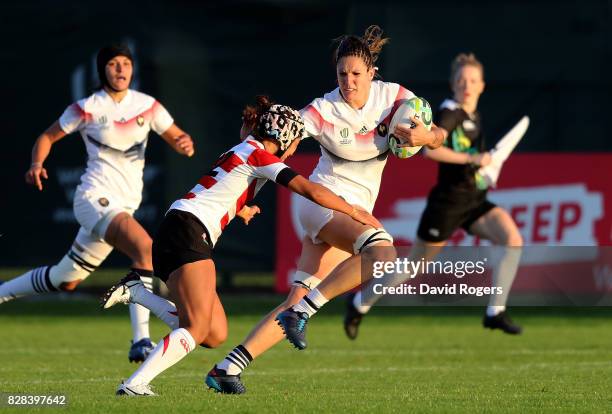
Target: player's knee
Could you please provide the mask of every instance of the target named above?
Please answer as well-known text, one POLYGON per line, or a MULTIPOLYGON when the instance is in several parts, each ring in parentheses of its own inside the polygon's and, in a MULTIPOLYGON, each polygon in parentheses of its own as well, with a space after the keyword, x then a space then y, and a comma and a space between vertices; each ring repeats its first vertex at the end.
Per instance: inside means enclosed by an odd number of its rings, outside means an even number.
POLYGON ((207 337, 208 335, 208 328, 204 328, 203 326, 196 324, 191 324, 193 325, 186 326, 185 329, 187 329, 191 334, 193 338, 196 343, 203 343, 207 337))
POLYGON ((51 267, 49 271, 48 282, 57 289, 65 291, 72 291, 98 267, 102 260, 95 257, 80 246, 78 250, 74 245, 57 265, 51 267))
POLYGON ((512 231, 507 237, 505 241, 505 245, 511 247, 522 247, 523 245, 523 239, 519 231, 512 231))
POLYGON ((227 329, 220 329, 213 332, 212 331, 200 345, 206 348, 216 348, 222 345, 227 339, 227 329))
POLYGON ((193 337, 195 342, 200 344, 205 342, 210 333, 210 321, 203 316, 193 316, 195 317, 190 317, 188 323, 184 324, 180 324, 182 328, 186 329, 190 332, 193 337))
POLYGON ((383 229, 375 229, 371 228, 362 233, 356 240, 354 244, 354 250, 355 254, 360 254, 365 260, 376 261, 394 261, 398 255, 393 245, 393 237, 383 229))
POLYGON ((353 245, 354 254, 360 254, 365 252, 370 249, 374 246, 386 246, 388 247, 393 245, 393 237, 387 232, 383 229, 378 229, 370 228, 364 231, 360 236, 358 236, 353 245))

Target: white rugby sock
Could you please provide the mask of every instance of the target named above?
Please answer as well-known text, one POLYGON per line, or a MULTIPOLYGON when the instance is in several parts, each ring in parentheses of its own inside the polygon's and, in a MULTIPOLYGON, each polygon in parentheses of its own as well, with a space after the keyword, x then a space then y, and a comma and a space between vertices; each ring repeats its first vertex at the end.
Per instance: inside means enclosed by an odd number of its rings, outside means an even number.
POLYGON ((49 274, 50 266, 44 266, 30 270, 15 278, 5 282, 0 285, 0 303, 8 302, 8 301, 25 296, 40 294, 52 291, 57 291, 57 288, 54 287, 49 280, 49 274))
POLYGON ((368 313, 371 308, 371 305, 369 305, 365 304, 363 299, 362 296, 362 292, 361 290, 357 292, 353 298, 353 305, 357 310, 359 313, 364 314, 368 313))
POLYGON ((131 301, 143 306, 152 312, 172 329, 178 328, 179 323, 176 306, 172 302, 153 293, 146 289, 140 284, 130 288, 131 301))
POLYGON ((326 304, 329 300, 324 297, 319 291, 316 287, 300 300, 300 302, 292 307, 294 311, 299 312, 303 312, 307 313, 309 317, 316 313, 320 308, 326 304))
MULTIPOLYGON (((135 343, 144 338, 150 338, 149 325, 149 318, 150 312, 147 308, 137 304, 130 304, 129 307, 131 324, 133 336, 133 342, 135 343)), ((152 290, 152 271, 150 271, 139 269, 132 269, 132 271, 138 272, 145 288, 150 291, 152 290)))
POLYGON ((195 341, 189 332, 183 328, 174 330, 161 340, 158 343, 147 359, 143 363, 124 384, 129 385, 133 385, 148 384, 158 375, 162 372, 178 362, 194 349, 196 345, 195 341))
POLYGON ((131 323, 133 338, 133 342, 135 343, 144 338, 150 338, 149 327, 149 316, 150 312, 149 309, 137 304, 129 304, 130 321, 131 323))
POLYGON ((516 275, 522 252, 522 247, 502 247, 503 254, 497 265, 493 270, 492 281, 492 287, 499 287, 503 290, 501 295, 491 295, 487 309, 487 316, 494 316, 505 310, 506 305, 511 287, 516 275))
POLYGON ((215 366, 219 369, 225 370, 228 375, 237 375, 241 374, 244 369, 248 366, 253 359, 249 352, 243 345, 240 345, 235 348, 227 355, 225 359, 215 366))

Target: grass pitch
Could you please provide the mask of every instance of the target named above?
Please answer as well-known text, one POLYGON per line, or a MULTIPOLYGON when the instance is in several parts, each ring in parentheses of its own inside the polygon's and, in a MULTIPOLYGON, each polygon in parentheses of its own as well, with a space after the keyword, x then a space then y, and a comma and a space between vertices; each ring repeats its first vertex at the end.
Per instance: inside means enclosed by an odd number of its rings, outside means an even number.
MULTIPOLYGON (((219 412, 316 413, 339 412, 608 412, 612 411, 612 309, 514 309, 511 315, 525 327, 523 336, 513 337, 480 327, 481 309, 459 308, 377 308, 365 319, 358 340, 353 342, 345 338, 341 324, 343 302, 337 299, 309 323, 309 349, 297 352, 285 340, 253 363, 242 376, 249 392, 241 396, 220 395, 204 388, 203 377, 212 365, 236 345, 262 316, 280 301, 281 297, 244 295, 223 296, 230 325, 230 336, 226 344, 216 350, 198 349, 152 382, 158 398, 118 398, 113 394, 121 379, 129 376, 136 366, 127 362, 130 332, 126 306, 101 312, 93 298, 82 297, 64 301, 16 301, 0 306, 1 343, 0 348, 0 393, 43 394, 66 394, 69 406, 62 408, 0 408, 0 412, 155 413, 219 412)), ((152 336, 156 341, 168 332, 161 322, 152 319, 152 336)))

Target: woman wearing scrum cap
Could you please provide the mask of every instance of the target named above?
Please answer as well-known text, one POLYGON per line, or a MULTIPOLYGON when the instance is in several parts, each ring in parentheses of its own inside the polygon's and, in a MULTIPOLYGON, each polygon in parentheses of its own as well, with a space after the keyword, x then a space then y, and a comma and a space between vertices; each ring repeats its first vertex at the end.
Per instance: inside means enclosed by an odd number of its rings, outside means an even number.
POLYGON ((214 247, 226 226, 238 213, 246 223, 256 211, 244 209, 267 180, 273 181, 319 205, 345 215, 357 223, 379 228, 381 224, 367 212, 357 209, 323 186, 309 181, 285 165, 282 161, 294 152, 304 131, 303 119, 298 112, 286 106, 273 104, 268 97, 258 96, 256 106, 247 106, 243 113, 242 142, 220 156, 216 163, 185 196, 172 204, 163 221, 153 244, 153 259, 156 276, 166 282, 173 302, 167 301, 147 291, 139 278, 130 275, 108 291, 103 300, 104 308, 119 303, 139 303, 148 307, 173 329, 158 345, 141 367, 127 380, 120 385, 117 395, 154 395, 149 385, 156 376, 179 361, 194 349, 197 344, 211 348, 216 347, 225 341, 227 334, 227 323, 223 307, 216 292, 216 272, 212 254, 214 247))
MULTIPOLYGON (((25 176, 26 182, 36 187, 39 191, 43 191, 43 180, 49 177, 43 165, 55 143, 73 132, 79 132, 86 146, 87 164, 74 196, 74 214, 81 227, 71 248, 58 264, 36 268, 0 285, 0 304, 19 297, 51 292, 72 291, 100 265, 115 247, 131 259, 132 272, 141 276, 150 289, 152 280, 151 238, 133 215, 141 203, 143 184, 143 172, 148 133, 152 130, 162 137, 174 150, 189 157, 195 153, 192 138, 179 128, 165 108, 152 97, 129 88, 132 80, 134 62, 129 48, 124 45, 112 45, 101 48, 97 56, 97 65, 100 87, 95 93, 68 106, 60 118, 38 137, 33 147, 31 165, 25 176)), ((130 310, 133 332, 133 342, 129 354, 129 361, 142 362, 153 348, 149 335, 148 323, 149 311, 134 305, 130 310)))
MULTIPOLYGON (((333 191, 360 210, 372 212, 378 193, 382 174, 389 152, 387 141, 390 132, 403 139, 407 145, 437 147, 444 141, 445 134, 434 125, 429 132, 418 119, 414 129, 400 126, 394 131, 388 131, 390 121, 400 103, 416 95, 398 84, 377 80, 375 63, 382 48, 388 40, 378 26, 370 26, 363 36, 346 35, 339 38, 333 55, 338 87, 321 98, 316 99, 301 111, 305 121, 306 136, 313 137, 321 146, 321 157, 309 179, 333 191)), ((368 260, 386 260, 376 255, 394 255, 393 238, 382 228, 357 223, 345 215, 300 198, 297 202, 298 224, 301 229, 302 251, 287 299, 260 321, 243 342, 235 348, 211 370, 206 383, 221 393, 242 393, 246 390, 239 377, 250 362, 283 339, 283 332, 275 320, 279 315, 284 330, 296 328, 301 339, 291 341, 300 348, 306 347, 303 335, 308 318, 329 300, 361 284, 360 264, 363 257, 368 260), (386 246, 390 249, 371 249, 372 246, 386 246)))

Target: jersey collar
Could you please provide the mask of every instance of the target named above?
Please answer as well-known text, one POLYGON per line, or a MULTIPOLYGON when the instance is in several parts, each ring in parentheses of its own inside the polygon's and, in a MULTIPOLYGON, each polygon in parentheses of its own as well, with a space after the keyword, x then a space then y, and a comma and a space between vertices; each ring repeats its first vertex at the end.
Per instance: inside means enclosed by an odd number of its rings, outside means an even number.
POLYGON ((123 99, 119 102, 115 102, 112 98, 103 87, 99 92, 100 96, 104 99, 109 101, 112 104, 118 107, 125 107, 130 104, 133 94, 131 89, 128 89, 127 93, 123 99))
POLYGON ((245 142, 249 142, 248 143, 261 149, 265 149, 263 143, 257 140, 251 135, 249 135, 245 140, 245 142))

